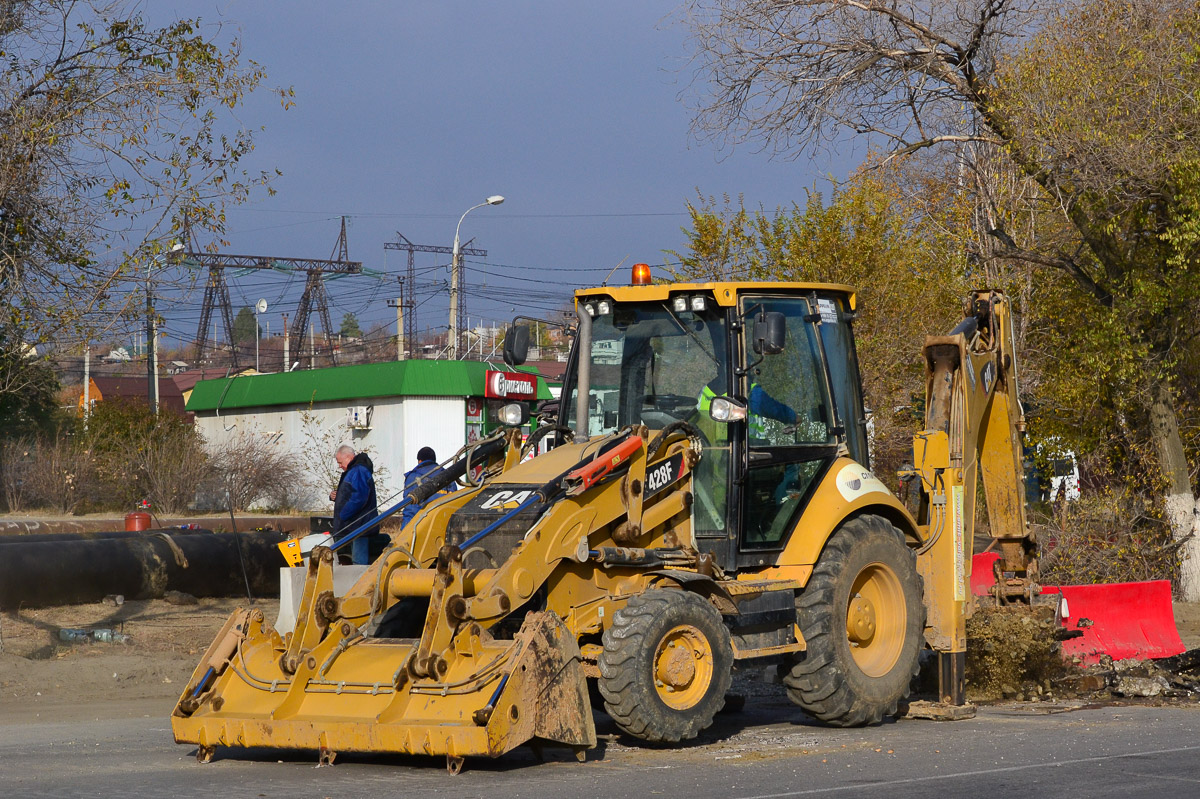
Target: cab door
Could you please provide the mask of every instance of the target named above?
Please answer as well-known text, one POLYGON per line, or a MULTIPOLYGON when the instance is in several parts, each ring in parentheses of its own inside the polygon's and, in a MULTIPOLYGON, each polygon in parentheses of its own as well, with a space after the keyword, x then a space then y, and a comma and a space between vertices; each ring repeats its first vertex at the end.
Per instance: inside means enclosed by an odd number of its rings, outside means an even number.
POLYGON ((739 489, 740 522, 738 566, 767 565, 775 561, 775 553, 782 549, 817 485, 836 458, 844 433, 832 395, 820 329, 821 317, 816 298, 753 296, 742 298, 741 316, 746 320, 741 349, 740 390, 748 405, 739 489), (779 312, 787 322, 783 352, 759 356, 751 345, 755 318, 764 312, 779 312))

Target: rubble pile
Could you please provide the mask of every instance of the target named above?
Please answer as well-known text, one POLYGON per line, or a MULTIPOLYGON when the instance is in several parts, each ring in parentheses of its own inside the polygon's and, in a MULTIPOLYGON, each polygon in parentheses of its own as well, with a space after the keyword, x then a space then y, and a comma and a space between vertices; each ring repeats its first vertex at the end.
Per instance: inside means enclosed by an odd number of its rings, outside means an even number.
POLYGON ((966 688, 970 701, 1018 700, 1048 698, 1053 694, 1055 684, 1078 671, 1077 667, 1064 661, 1061 654, 1060 629, 1051 609, 1038 608, 1032 611, 1027 607, 980 607, 967 622, 966 688))
POLYGON ((1058 685, 1063 695, 1099 699, 1115 698, 1119 699, 1138 698, 1191 699, 1200 698, 1200 649, 1193 649, 1173 657, 1153 660, 1128 659, 1115 661, 1105 655, 1097 665, 1081 669, 1059 681, 1058 685))
POLYGON ((1133 699, 1200 699, 1200 649, 1193 649, 1173 657, 1150 660, 1130 659, 1115 661, 1105 654, 1096 665, 1085 666, 1063 658, 1061 642, 1064 633, 1051 612, 1032 614, 1028 608, 980 607, 967 623, 967 690, 970 701, 981 702, 1002 700, 1039 701, 1062 699, 1085 699, 1098 701, 1133 699))

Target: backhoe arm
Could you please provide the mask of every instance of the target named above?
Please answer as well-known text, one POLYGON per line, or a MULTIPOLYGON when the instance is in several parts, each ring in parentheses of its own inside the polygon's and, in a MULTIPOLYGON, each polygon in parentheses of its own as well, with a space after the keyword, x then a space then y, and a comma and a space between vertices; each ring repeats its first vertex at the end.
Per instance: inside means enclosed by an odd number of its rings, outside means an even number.
POLYGON ((998 580, 992 594, 998 602, 1030 601, 1037 590, 1035 544, 1026 520, 1021 440, 1025 423, 1018 395, 1017 358, 1013 340, 1010 304, 1002 291, 986 290, 972 292, 965 319, 947 336, 929 336, 923 348, 926 376, 926 429, 914 438, 914 470, 909 475, 920 480, 921 499, 917 517, 927 536, 917 564, 925 580, 928 611, 927 639, 942 657, 942 700, 961 705, 966 642, 965 619, 970 613, 970 574, 977 480, 983 483, 992 535, 999 543, 998 580))

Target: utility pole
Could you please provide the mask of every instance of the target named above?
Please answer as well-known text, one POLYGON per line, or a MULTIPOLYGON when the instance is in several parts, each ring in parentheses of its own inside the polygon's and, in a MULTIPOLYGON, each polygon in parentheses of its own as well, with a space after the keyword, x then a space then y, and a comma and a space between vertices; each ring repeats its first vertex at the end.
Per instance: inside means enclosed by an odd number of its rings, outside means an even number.
POLYGON ((289 371, 290 364, 289 341, 288 318, 287 314, 283 314, 283 365, 280 371, 285 372, 289 371))
POLYGON ((90 411, 90 343, 85 341, 83 382, 83 422, 84 430, 87 431, 88 418, 90 411))
POLYGON ((397 320, 397 361, 403 361, 405 357, 404 301, 402 297, 387 300, 387 306, 396 308, 397 320))
POLYGON ((315 324, 310 322, 309 326, 310 348, 310 370, 315 369, 315 324))
MULTIPOLYGON (((453 255, 454 251, 453 247, 414 244, 402 234, 397 232, 397 241, 384 243, 384 250, 407 251, 407 278, 402 281, 402 295, 406 296, 405 304, 408 310, 405 339, 409 347, 413 347, 418 341, 417 316, 415 311, 414 292, 416 287, 415 272, 415 252, 422 252, 453 255)), ((487 258, 487 250, 471 247, 474 239, 470 239, 458 248, 459 256, 463 255, 483 258, 487 258)))
POLYGON ((150 267, 147 266, 145 291, 146 295, 147 339, 147 400, 152 414, 157 415, 158 410, 156 373, 157 369, 157 348, 153 347, 153 357, 150 352, 152 342, 156 342, 156 327, 154 317, 151 288, 151 276, 150 267))

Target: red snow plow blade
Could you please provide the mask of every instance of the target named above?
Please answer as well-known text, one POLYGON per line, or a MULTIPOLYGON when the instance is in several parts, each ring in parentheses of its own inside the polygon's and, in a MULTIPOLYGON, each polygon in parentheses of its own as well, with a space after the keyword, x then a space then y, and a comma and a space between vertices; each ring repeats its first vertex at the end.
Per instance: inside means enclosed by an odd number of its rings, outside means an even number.
MULTIPOLYGON (((1081 631, 1082 635, 1062 642, 1063 658, 1080 658, 1083 665, 1096 664, 1104 654, 1116 660, 1129 658, 1150 659, 1169 657, 1186 651, 1176 627, 1169 580, 1074 586, 1042 586, 1044 594, 1058 593, 1063 597, 1062 622, 1065 629, 1081 631)), ((972 557, 971 591, 978 596, 986 596, 994 582, 993 564, 999 557, 994 553, 984 553, 972 557)))

